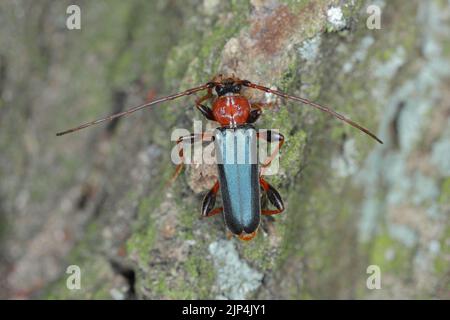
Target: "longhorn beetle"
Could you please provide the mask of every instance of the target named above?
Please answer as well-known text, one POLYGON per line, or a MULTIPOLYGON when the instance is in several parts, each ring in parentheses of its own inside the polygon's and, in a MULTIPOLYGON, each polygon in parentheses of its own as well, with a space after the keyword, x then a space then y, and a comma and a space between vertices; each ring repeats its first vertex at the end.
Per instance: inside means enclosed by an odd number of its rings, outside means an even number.
MULTIPOLYGON (((265 140, 269 143, 276 142, 277 146, 261 167, 267 167, 275 157, 276 153, 282 146, 285 140, 282 134, 269 130, 263 135, 256 131, 253 125, 261 115, 263 108, 270 105, 266 103, 252 103, 240 93, 243 87, 259 90, 287 99, 293 100, 312 106, 341 120, 362 131, 380 143, 383 143, 379 138, 367 129, 327 107, 303 98, 295 96, 232 76, 228 78, 218 74, 212 81, 179 93, 160 98, 119 113, 114 114, 104 118, 90 122, 56 134, 59 136, 86 128, 90 126, 131 114, 136 111, 165 101, 172 100, 206 90, 206 95, 196 100, 196 108, 209 120, 218 122, 220 126, 212 137, 215 144, 219 178, 204 198, 201 211, 202 217, 207 217, 222 213, 227 227, 231 232, 242 240, 250 240, 255 236, 260 223, 261 214, 266 215, 272 215, 280 213, 284 210, 284 204, 278 191, 262 178, 260 168, 257 162, 237 164, 227 158, 227 149, 243 150, 247 158, 253 158, 256 151, 251 148, 251 142, 258 138, 265 140), (270 203, 276 208, 272 210, 261 209, 260 192, 260 187, 266 194, 270 203), (215 209, 215 199, 220 188, 223 206, 215 209), (207 101, 211 102, 212 108, 205 105, 207 101), (238 135, 245 139, 236 139, 238 135)), ((205 140, 206 133, 201 133, 181 137, 176 141, 177 145, 185 141, 205 140)), ((183 163, 179 163, 176 169, 174 178, 180 173, 183 163)), ((182 148, 178 154, 183 157, 182 148)))

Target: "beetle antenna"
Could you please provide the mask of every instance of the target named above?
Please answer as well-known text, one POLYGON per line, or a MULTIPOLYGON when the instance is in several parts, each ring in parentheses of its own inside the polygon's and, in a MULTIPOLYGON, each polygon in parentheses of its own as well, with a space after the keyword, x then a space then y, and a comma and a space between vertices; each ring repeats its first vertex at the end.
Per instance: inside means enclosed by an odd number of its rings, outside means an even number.
POLYGON ((247 80, 242 80, 241 84, 247 87, 252 88, 266 92, 274 94, 283 98, 298 101, 316 108, 324 112, 328 113, 341 120, 362 131, 383 145, 383 142, 374 134, 367 129, 346 117, 327 107, 316 103, 304 98, 299 97, 290 95, 280 91, 271 89, 267 87, 255 84, 247 80))
POLYGON ((206 84, 192 88, 182 92, 163 97, 143 104, 137 106, 125 111, 119 113, 113 114, 107 117, 86 123, 74 128, 64 131, 58 133, 55 135, 60 136, 80 130, 90 126, 98 124, 106 121, 110 121, 117 118, 128 115, 134 112, 150 106, 170 100, 172 100, 188 95, 192 94, 199 91, 214 87, 217 83, 211 82, 206 83, 206 84))

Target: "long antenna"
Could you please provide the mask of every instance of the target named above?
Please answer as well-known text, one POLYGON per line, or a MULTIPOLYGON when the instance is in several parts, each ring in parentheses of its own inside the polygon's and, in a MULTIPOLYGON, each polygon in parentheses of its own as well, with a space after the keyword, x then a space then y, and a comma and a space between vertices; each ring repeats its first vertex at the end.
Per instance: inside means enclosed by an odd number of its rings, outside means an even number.
POLYGON ((164 97, 145 103, 122 112, 111 115, 107 117, 86 123, 79 126, 56 134, 57 136, 61 136, 70 133, 83 129, 87 127, 101 123, 106 121, 110 121, 117 118, 128 115, 134 112, 153 105, 170 100, 173 100, 183 96, 190 95, 196 92, 210 88, 216 84, 212 82, 209 82, 203 85, 189 89, 185 91, 164 97))
POLYGON ((267 87, 255 84, 247 80, 242 80, 241 84, 248 87, 260 90, 265 92, 274 94, 283 98, 298 101, 316 108, 324 112, 328 113, 341 120, 362 131, 374 139, 381 144, 384 144, 377 136, 367 129, 346 117, 327 107, 313 102, 307 99, 295 96, 290 95, 280 91, 271 89, 267 87))

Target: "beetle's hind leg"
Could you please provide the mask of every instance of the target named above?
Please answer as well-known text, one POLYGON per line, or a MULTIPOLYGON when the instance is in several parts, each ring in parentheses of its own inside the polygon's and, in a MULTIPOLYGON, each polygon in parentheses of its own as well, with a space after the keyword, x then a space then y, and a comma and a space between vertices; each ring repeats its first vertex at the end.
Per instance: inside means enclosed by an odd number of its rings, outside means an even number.
POLYGON ((214 208, 215 203, 218 191, 220 186, 218 181, 217 180, 213 187, 205 196, 202 205, 202 211, 201 216, 202 218, 207 217, 209 217, 220 213, 224 210, 223 209, 222 207, 214 208))
POLYGON ((266 193, 270 203, 277 209, 275 210, 262 210, 262 214, 265 215, 273 215, 278 214, 284 211, 284 205, 281 196, 277 190, 261 177, 260 178, 260 184, 266 193))

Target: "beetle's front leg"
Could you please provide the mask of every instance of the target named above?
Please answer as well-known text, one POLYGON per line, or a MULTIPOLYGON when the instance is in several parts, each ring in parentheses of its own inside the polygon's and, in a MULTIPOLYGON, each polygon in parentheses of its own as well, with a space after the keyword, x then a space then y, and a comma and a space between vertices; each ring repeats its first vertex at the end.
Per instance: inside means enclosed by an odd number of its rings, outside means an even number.
POLYGON ((265 108, 272 108, 274 104, 273 103, 269 103, 255 102, 257 103, 252 103, 251 106, 252 110, 251 111, 248 120, 247 118, 247 123, 255 123, 259 118, 262 114, 262 109, 265 108))
POLYGON ((261 177, 260 178, 260 184, 265 192, 266 192, 268 198, 270 202, 276 209, 277 210, 262 210, 262 214, 265 215, 271 215, 278 214, 284 211, 284 205, 281 196, 277 190, 261 177))
POLYGON ((206 194, 202 204, 202 218, 205 217, 209 217, 220 213, 224 210, 223 209, 222 207, 216 208, 214 208, 215 203, 217 194, 220 186, 218 181, 216 181, 216 182, 211 190, 206 194))
POLYGON ((216 121, 213 112, 211 108, 202 104, 203 102, 211 99, 214 97, 212 93, 212 89, 210 88, 205 96, 202 97, 195 101, 197 109, 201 112, 203 116, 212 121, 216 121))
MULTIPOLYGON (((259 119, 262 114, 262 109, 258 107, 256 107, 250 111, 250 114, 247 120, 247 123, 251 123, 250 124, 254 123, 259 119)), ((254 106, 255 105, 252 105, 252 109, 254 106)))

